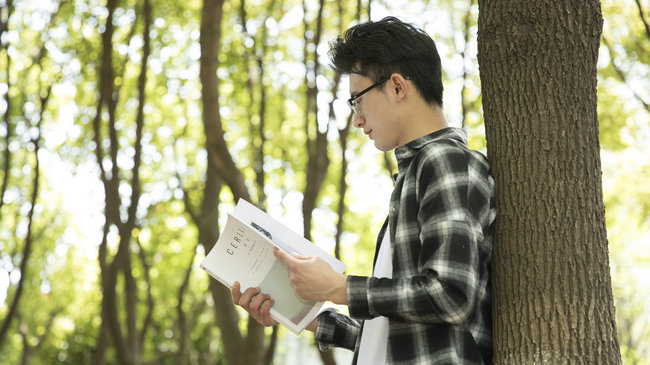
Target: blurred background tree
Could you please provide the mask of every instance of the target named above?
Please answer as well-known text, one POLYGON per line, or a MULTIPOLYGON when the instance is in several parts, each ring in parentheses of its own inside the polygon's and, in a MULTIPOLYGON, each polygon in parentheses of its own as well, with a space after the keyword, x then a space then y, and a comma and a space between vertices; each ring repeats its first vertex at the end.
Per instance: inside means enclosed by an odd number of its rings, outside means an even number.
MULTIPOLYGON (((381 154, 350 128, 347 81, 328 69, 327 42, 355 22, 392 14, 424 27, 437 41, 445 72, 445 109, 450 123, 467 129, 471 147, 486 151, 476 53, 478 4, 473 0, 402 1, 332 0, 312 1, 88 0, 0 0, 0 343, 0 364, 120 364, 245 363, 249 358, 235 359, 238 346, 260 363, 347 363, 349 353, 336 351, 321 357, 308 333, 297 337, 281 329, 260 329, 230 303, 226 292, 197 266, 216 239, 222 219, 239 197, 245 196, 346 262, 351 273, 370 274, 374 242, 388 203, 394 161, 391 154, 381 154)), ((644 364, 650 356, 650 294, 646 278, 650 273, 650 170, 646 155, 650 155, 650 93, 647 82, 650 52, 649 3, 640 0, 602 1, 604 24, 599 61, 598 100, 606 214, 620 345, 624 362, 644 364)))

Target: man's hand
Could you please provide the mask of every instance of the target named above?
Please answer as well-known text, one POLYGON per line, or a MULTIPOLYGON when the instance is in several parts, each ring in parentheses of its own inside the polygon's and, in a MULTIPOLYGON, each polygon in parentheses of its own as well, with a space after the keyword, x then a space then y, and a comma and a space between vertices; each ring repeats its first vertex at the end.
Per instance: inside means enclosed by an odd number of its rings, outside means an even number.
POLYGON ((238 305, 244 309, 259 323, 266 327, 278 324, 270 315, 270 310, 274 303, 274 300, 267 294, 260 294, 260 288, 248 288, 242 294, 240 291, 240 283, 236 281, 235 282, 231 290, 234 304, 238 305))
POLYGON ((304 300, 319 301, 330 301, 336 304, 343 304, 347 305, 347 279, 346 275, 338 273, 332 269, 330 265, 322 259, 316 256, 306 257, 294 253, 288 254, 275 247, 274 252, 275 256, 287 265, 291 281, 297 294, 304 300))

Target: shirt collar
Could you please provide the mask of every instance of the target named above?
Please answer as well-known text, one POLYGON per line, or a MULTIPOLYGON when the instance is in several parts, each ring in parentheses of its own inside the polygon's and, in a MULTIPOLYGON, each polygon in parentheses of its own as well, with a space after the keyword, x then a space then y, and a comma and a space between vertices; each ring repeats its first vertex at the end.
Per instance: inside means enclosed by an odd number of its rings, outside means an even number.
POLYGON ((404 145, 399 147, 395 150, 395 154, 398 164, 399 175, 401 175, 409 165, 411 160, 423 147, 432 142, 443 139, 454 139, 465 145, 467 144, 467 138, 466 133, 463 129, 452 127, 448 127, 420 137, 404 145))

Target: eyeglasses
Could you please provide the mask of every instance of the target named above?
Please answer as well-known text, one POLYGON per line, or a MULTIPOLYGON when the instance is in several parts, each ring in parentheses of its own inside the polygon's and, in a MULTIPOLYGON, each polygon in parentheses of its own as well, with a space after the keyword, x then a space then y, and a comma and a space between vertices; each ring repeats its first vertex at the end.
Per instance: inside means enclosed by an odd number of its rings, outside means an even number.
POLYGON ((386 77, 375 83, 363 90, 351 96, 352 97, 347 100, 348 104, 353 111, 354 113, 359 114, 358 104, 355 99, 357 99, 374 88, 385 82, 390 79, 390 75, 389 77, 386 77))

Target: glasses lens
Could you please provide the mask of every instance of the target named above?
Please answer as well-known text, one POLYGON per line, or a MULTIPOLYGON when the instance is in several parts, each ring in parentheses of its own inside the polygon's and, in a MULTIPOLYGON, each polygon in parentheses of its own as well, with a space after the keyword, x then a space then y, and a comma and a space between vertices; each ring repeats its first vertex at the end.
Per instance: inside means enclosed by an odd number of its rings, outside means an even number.
POLYGON ((358 93, 354 95, 349 99, 348 98, 348 103, 350 107, 355 113, 359 114, 357 102, 357 99, 369 91, 378 86, 389 79, 391 77, 386 77, 384 78, 383 78, 379 81, 371 85, 365 89, 358 93))
POLYGON ((358 113, 356 102, 357 101, 353 99, 349 99, 348 102, 349 107, 351 108, 354 113, 358 113))

